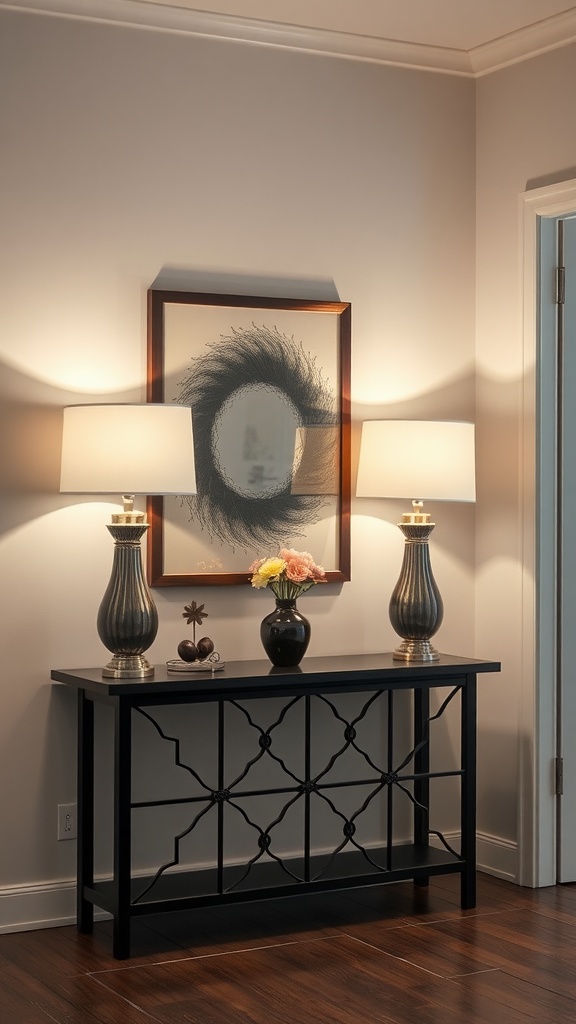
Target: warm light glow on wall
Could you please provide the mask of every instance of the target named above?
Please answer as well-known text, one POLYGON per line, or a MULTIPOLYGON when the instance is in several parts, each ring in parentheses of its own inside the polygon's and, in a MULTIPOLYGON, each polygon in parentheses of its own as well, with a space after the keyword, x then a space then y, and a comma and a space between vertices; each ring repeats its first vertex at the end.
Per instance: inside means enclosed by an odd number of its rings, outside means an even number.
POLYGON ((441 337, 437 327, 424 329, 427 344, 423 346, 421 337, 413 338, 399 333, 395 336, 387 336, 381 332, 358 343, 355 350, 354 401, 363 406, 384 406, 416 399, 439 391, 466 379, 473 373, 471 346, 466 347, 459 338, 441 337))
POLYGON ((58 389, 84 395, 122 395, 142 386, 141 368, 139 360, 135 372, 134 357, 124 359, 121 352, 109 352, 104 356, 105 349, 102 345, 97 353, 88 345, 67 349, 63 346, 50 348, 50 343, 46 343, 50 352, 50 360, 45 360, 46 352, 37 358, 34 352, 10 354, 9 358, 3 358, 4 365, 10 367, 27 379, 37 381, 58 389))
POLYGON ((37 381, 62 390, 85 395, 119 395, 141 386, 145 375, 144 357, 146 328, 139 295, 125 297, 125 309, 117 310, 117 299, 103 299, 101 309, 87 309, 84 299, 75 303, 69 296, 60 296, 60 305, 55 309, 54 300, 39 295, 31 296, 27 303, 22 302, 6 310, 0 341, 0 363, 27 381, 37 381))

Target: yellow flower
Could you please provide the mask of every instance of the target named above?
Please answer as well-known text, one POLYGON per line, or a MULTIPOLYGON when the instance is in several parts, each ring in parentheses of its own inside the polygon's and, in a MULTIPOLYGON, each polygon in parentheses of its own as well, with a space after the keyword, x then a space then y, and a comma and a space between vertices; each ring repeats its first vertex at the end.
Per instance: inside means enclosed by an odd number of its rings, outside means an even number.
POLYGON ((270 581, 277 579, 286 567, 286 562, 282 559, 278 557, 273 557, 264 560, 252 577, 251 582, 252 586, 256 588, 262 588, 267 586, 270 581))

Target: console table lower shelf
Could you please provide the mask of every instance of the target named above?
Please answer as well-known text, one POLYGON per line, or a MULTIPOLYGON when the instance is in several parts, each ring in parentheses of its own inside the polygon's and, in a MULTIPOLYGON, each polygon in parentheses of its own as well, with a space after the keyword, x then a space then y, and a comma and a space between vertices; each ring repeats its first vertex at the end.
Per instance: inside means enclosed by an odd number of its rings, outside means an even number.
MULTIPOLYGON (((130 890, 131 912, 134 917, 167 910, 185 910, 194 907, 219 905, 295 895, 301 895, 305 891, 321 892, 410 879, 426 879, 433 875, 460 872, 465 864, 459 857, 430 847, 419 848, 413 844, 394 846, 392 853, 390 867, 383 872, 367 872, 361 852, 341 854, 339 859, 342 863, 339 871, 327 876, 321 881, 307 883, 303 881, 282 884, 273 865, 265 864, 256 866, 249 888, 219 893, 217 887, 217 869, 192 870, 161 876, 155 884, 154 894, 139 895, 153 882, 153 875, 132 879, 130 890)), ((113 914, 115 903, 115 888, 113 879, 109 879, 84 888, 84 897, 102 909, 113 914)), ((322 873, 328 859, 327 855, 311 857, 313 873, 322 873)), ((287 862, 294 873, 303 872, 303 860, 294 857, 287 862)), ((370 850, 371 855, 385 859, 387 848, 370 850)), ((237 869, 228 869, 231 880, 239 874, 237 869)), ((224 873, 226 889, 226 869, 224 873)))
POLYGON ((411 880, 423 887, 434 874, 460 873, 462 908, 475 907, 476 753, 476 674, 500 671, 499 663, 443 656, 438 663, 423 665, 396 664, 390 655, 310 658, 298 669, 271 669, 268 662, 228 662, 224 673, 173 677, 159 666, 152 680, 103 680, 99 669, 54 670, 51 678, 78 690, 78 853, 77 914, 79 931, 92 932, 95 906, 114 916, 113 953, 118 959, 130 956, 130 920, 147 914, 411 880), (113 810, 113 871, 111 879, 97 880, 94 874, 96 729, 93 712, 97 703, 111 707, 114 719, 113 810), (173 749, 175 766, 190 773, 190 793, 162 799, 134 799, 133 734, 136 720, 173 749), (190 823, 174 840, 175 856, 147 877, 133 871, 133 816, 146 808, 189 804, 190 823), (181 739, 154 718, 158 708, 210 705, 214 719, 213 765, 188 764, 181 750, 181 739), (454 850, 430 820, 430 786, 447 779, 460 788, 460 850, 454 850), (214 867, 189 871, 180 860, 180 839, 193 833, 198 820, 214 820, 214 867), (435 728, 445 730, 444 712, 459 701, 460 751, 457 765, 434 769, 430 754, 435 728), (230 856, 231 814, 245 823, 254 836, 254 854, 237 864, 230 856), (302 835, 293 839, 298 856, 280 854, 275 831, 287 813, 296 807, 302 824, 302 835), (318 810, 337 822, 339 838, 331 853, 315 851, 314 826, 318 810), (231 768, 227 762, 228 746, 243 721, 249 739, 245 766, 231 768), (377 847, 363 837, 362 826, 367 811, 377 806, 384 824, 385 840, 377 847), (413 842, 398 842, 394 831, 398 804, 411 813, 413 842), (279 811, 261 821, 255 820, 254 798, 281 801, 279 811), (383 734, 377 753, 366 747, 365 727, 370 724, 383 734), (252 780, 256 765, 282 777, 255 788, 252 780), (397 732, 406 733, 408 713, 410 736, 407 749, 398 752, 397 732), (353 775, 344 777, 340 768, 345 756, 355 758, 353 775), (431 713, 431 692, 438 708, 431 713), (324 749, 331 733, 332 749, 324 749))

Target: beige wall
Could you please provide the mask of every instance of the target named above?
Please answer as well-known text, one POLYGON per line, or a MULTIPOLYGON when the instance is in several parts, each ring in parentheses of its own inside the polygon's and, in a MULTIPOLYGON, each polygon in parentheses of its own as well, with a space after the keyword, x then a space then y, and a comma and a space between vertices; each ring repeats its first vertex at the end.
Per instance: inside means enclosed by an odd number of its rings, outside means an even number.
MULTIPOLYGON (((95 614, 109 575, 112 548, 105 526, 110 506, 58 495, 60 408, 87 399, 140 400, 145 372, 145 290, 154 283, 198 290, 344 299, 353 309, 353 397, 355 421, 379 415, 474 418, 474 82, 465 79, 188 36, 3 11, 0 16, 0 84, 3 112, 0 380, 3 428, 0 569, 3 585, 0 708, 0 897, 4 896, 4 923, 66 917, 61 880, 74 876, 74 843, 56 843, 56 805, 76 798, 73 695, 49 685, 49 668, 100 664, 107 656, 96 635, 95 614)), ((307 611, 314 625, 310 654, 387 650, 395 642, 385 612, 401 559, 398 503, 355 501, 352 529, 353 582, 310 595, 307 611)), ((261 656, 257 624, 269 608, 268 596, 234 587, 156 591, 161 626, 151 656, 159 662, 173 656, 182 632, 181 609, 192 597, 208 606, 212 634, 225 659, 261 656)), ((447 606, 438 646, 449 653, 474 652, 474 508, 447 506, 438 511, 433 553, 435 573, 447 606)), ((502 636, 482 630, 476 653, 499 658, 502 636)), ((502 694, 508 682, 486 682, 487 693, 502 694)))

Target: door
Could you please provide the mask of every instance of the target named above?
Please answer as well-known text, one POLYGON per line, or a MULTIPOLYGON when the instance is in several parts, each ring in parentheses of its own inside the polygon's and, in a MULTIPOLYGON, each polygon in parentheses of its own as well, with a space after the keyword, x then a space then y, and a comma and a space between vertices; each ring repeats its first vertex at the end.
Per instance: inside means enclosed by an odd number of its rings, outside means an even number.
POLYGON ((574 376, 576 268, 574 241, 576 214, 576 179, 526 191, 521 196, 523 263, 523 371, 520 451, 522 535, 520 539, 523 569, 520 716, 518 882, 528 886, 542 886, 576 877, 576 701, 570 678, 571 647, 576 641, 576 623, 573 614, 576 572, 562 557, 575 543, 570 535, 576 458, 575 424, 576 381, 574 376), (556 275, 560 222, 568 301, 557 303, 556 275), (564 795, 555 794, 555 766, 560 756, 564 757, 564 795))
POLYGON ((557 725, 559 769, 557 782, 558 864, 558 882, 576 882, 576 216, 557 221, 559 281, 558 296, 558 388, 557 397, 558 427, 558 514, 557 569, 558 591, 558 710, 557 725))

